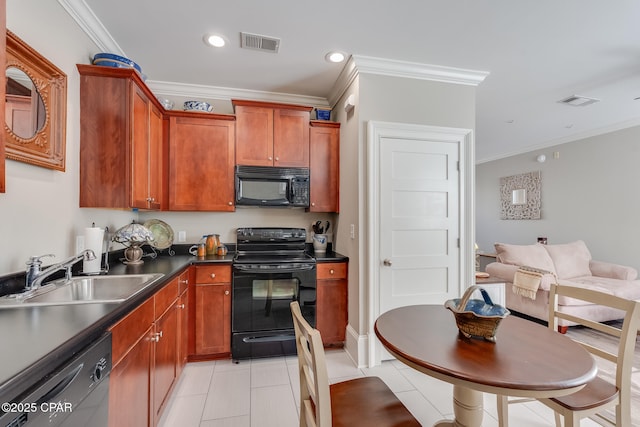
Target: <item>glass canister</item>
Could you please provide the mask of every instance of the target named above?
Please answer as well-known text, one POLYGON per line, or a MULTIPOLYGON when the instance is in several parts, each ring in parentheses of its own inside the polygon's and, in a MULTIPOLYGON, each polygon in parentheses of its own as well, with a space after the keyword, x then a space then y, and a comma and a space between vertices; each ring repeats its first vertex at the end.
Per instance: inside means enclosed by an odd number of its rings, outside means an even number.
POLYGON ((206 249, 206 255, 208 256, 212 255, 216 255, 217 249, 220 243, 220 239, 218 234, 209 234, 211 235, 207 235, 205 243, 206 249))

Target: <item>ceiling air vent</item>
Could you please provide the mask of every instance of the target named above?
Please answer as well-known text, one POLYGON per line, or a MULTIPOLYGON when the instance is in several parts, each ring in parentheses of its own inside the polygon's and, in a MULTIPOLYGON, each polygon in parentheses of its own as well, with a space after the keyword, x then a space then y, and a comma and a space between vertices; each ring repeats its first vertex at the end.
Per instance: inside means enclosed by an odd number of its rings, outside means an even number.
POLYGON ((273 53, 277 53, 279 48, 280 43, 280 39, 259 35, 241 32, 241 47, 244 48, 264 51, 273 53))
POLYGON ((566 104, 572 106, 586 106, 600 101, 599 99, 586 97, 577 95, 573 95, 569 97, 558 101, 558 102, 566 104))

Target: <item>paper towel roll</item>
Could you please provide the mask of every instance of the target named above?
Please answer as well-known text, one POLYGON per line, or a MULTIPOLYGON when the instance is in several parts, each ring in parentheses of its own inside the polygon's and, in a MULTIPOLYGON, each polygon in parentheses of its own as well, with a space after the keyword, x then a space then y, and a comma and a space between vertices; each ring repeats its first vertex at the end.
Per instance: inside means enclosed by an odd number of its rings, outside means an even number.
POLYGON ((97 227, 90 227, 85 229, 84 237, 85 239, 85 249, 91 249, 95 253, 96 259, 91 261, 83 260, 83 273, 98 273, 101 269, 101 258, 103 247, 104 231, 105 230, 97 227))

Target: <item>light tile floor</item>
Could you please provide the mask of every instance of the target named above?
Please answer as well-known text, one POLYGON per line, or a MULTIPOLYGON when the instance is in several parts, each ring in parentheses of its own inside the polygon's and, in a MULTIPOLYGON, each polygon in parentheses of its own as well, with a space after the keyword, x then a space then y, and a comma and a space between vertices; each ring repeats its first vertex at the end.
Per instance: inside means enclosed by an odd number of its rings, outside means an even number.
MULTIPOLYGON (((185 368, 173 392, 159 425, 165 427, 298 427, 299 385, 296 356, 289 356, 245 361, 235 364, 230 360, 190 363, 185 368)), ((424 426, 430 426, 440 419, 453 417, 452 400, 452 386, 416 371, 397 361, 383 362, 381 366, 370 369, 358 369, 344 350, 326 350, 326 356, 330 381, 335 382, 366 375, 381 377, 424 426)), ((553 412, 538 402, 510 405, 509 419, 512 426, 525 427, 554 426, 553 412)), ((494 427, 498 425, 496 417, 496 399, 494 395, 484 394, 485 415, 483 421, 483 427, 494 427)), ((596 423, 590 420, 583 420, 581 427, 597 427, 596 423)))

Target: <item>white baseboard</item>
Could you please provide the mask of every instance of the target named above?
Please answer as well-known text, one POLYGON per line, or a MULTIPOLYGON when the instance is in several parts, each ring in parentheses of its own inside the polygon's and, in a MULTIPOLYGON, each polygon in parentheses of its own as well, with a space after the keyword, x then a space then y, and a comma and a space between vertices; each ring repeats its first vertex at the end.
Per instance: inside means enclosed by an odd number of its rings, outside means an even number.
POLYGON ((368 335, 361 335, 349 324, 346 329, 346 335, 345 350, 349 356, 359 368, 364 368, 368 367, 368 335))

